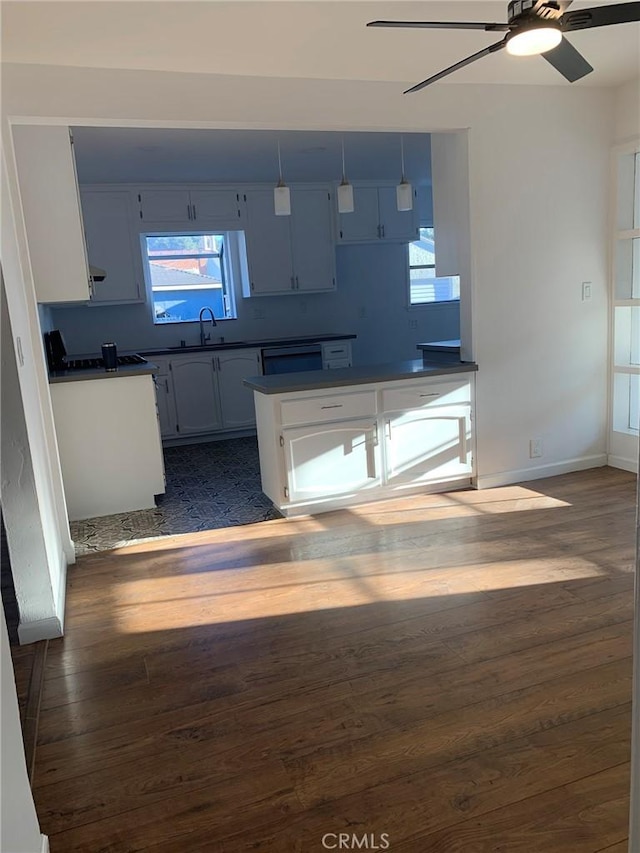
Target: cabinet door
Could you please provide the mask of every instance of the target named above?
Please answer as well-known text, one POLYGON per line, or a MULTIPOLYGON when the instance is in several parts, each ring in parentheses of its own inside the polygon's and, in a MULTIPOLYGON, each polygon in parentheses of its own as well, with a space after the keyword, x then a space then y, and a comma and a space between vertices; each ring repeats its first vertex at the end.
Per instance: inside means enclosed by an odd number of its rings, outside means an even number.
POLYGON ((283 430, 285 460, 289 493, 288 498, 291 502, 341 495, 379 486, 381 482, 376 420, 372 418, 353 421, 338 422, 283 430))
POLYGON ((142 301, 143 288, 142 283, 143 278, 140 249, 134 242, 132 215, 132 199, 129 190, 118 190, 100 191, 84 189, 80 192, 89 263, 104 270, 106 274, 104 281, 94 283, 94 290, 91 301, 98 303, 121 303, 142 301))
POLYGON ((192 219, 192 212, 189 193, 188 189, 158 189, 156 190, 141 190, 137 195, 142 221, 155 223, 168 222, 185 222, 192 219))
POLYGON ((333 235, 331 205, 331 197, 328 189, 302 189, 292 191, 291 237, 292 243, 294 282, 296 291, 327 291, 335 289, 335 249, 333 235))
POLYGON ((412 211, 398 211, 397 204, 396 187, 379 187, 378 192, 378 200, 380 220, 381 236, 384 240, 399 242, 409 242, 419 238, 419 229, 417 195, 416 190, 412 190, 414 197, 412 211))
POLYGON ((204 226, 228 229, 233 227, 237 227, 242 220, 243 206, 240 202, 240 194, 234 189, 208 189, 196 190, 192 189, 190 195, 193 217, 196 222, 204 226))
POLYGON ((247 221, 245 233, 251 292, 252 295, 275 293, 289 293, 293 291, 294 279, 291 248, 290 216, 276 216, 274 212, 274 199, 272 191, 255 190, 246 192, 247 221))
POLYGON ((160 373, 154 376, 158 417, 161 435, 163 439, 177 436, 177 418, 175 408, 175 401, 173 393, 172 380, 171 373, 160 373))
POLYGON ((379 229, 378 190, 374 187, 354 187, 354 212, 346 214, 338 214, 338 243, 377 241, 380 236, 379 229))
POLYGON ((33 274, 37 301, 42 302, 86 301, 90 298, 91 289, 75 164, 69 128, 61 126, 17 125, 12 128, 18 177, 18 185, 26 228, 29 257, 33 274))
POLYGON ((255 426, 256 420, 253 395, 253 391, 242 384, 245 377, 261 375, 261 367, 260 350, 244 350, 241 349, 218 353, 217 357, 219 391, 223 428, 228 429, 246 428, 255 426))
POLYGON ((179 435, 205 433, 221 429, 221 423, 217 376, 215 369, 214 356, 206 354, 196 356, 172 360, 171 364, 178 429, 179 435))
POLYGON ((419 411, 385 415, 385 438, 386 480, 391 485, 418 485, 422 483, 434 483, 461 477, 472 477, 470 414, 470 405, 459 405, 450 407, 435 407, 419 411))

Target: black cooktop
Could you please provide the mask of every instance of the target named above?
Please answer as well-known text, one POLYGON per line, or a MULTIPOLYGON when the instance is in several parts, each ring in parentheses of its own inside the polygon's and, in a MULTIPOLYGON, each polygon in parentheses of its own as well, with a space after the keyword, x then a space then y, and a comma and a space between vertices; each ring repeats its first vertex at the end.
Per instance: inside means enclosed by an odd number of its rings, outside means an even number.
MULTIPOLYGON (((104 368, 104 359, 100 357, 94 358, 72 359, 66 360, 65 369, 70 370, 97 369, 104 368)), ((121 355, 117 356, 117 360, 118 366, 146 364, 148 360, 138 354, 131 355, 121 355)))

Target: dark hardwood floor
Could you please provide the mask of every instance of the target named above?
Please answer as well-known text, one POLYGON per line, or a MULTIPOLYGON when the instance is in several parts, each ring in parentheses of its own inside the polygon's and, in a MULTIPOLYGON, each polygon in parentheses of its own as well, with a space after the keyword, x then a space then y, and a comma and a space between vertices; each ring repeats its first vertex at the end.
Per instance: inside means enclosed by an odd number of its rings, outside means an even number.
POLYGON ((606 468, 505 488, 406 498, 318 516, 184 535, 80 558, 69 574, 66 638, 49 643, 38 731, 34 792, 43 832, 49 834, 52 853, 222 853, 378 849, 406 853, 627 853, 635 496, 635 476, 606 468))

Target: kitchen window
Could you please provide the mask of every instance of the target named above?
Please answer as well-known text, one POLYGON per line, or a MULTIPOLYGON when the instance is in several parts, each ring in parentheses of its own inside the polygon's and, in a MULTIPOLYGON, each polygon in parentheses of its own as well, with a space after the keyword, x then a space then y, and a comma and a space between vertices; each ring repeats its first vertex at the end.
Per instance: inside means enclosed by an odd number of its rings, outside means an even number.
POLYGON ((409 306, 416 306, 447 302, 460 301, 460 280, 458 276, 436 277, 435 270, 435 254, 434 227, 420 227, 420 238, 408 245, 409 273, 409 306))
POLYGON ((244 245, 237 232, 211 233, 167 233, 142 234, 143 255, 148 288, 151 300, 154 324, 188 322, 198 322, 200 310, 206 306, 212 309, 216 320, 236 318, 233 281, 239 270, 239 254, 244 245))

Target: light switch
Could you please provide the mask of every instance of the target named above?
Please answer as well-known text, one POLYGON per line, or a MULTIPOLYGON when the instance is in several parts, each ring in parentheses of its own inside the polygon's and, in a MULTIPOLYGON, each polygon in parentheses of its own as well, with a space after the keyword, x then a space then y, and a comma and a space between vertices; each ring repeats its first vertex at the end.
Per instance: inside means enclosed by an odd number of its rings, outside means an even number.
POLYGON ((582 282, 582 301, 586 301, 591 299, 591 291, 592 283, 587 281, 588 282, 582 282))

